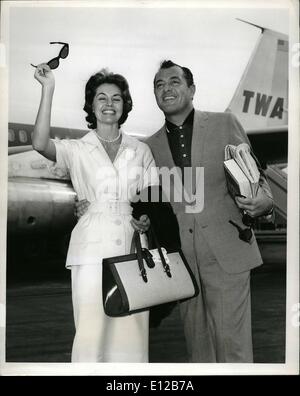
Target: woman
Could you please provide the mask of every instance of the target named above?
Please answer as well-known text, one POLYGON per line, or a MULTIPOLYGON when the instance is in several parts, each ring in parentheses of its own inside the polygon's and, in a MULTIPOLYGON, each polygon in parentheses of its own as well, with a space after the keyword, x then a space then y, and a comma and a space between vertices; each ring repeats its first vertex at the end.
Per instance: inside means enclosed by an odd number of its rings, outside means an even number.
POLYGON ((79 220, 72 233, 67 258, 66 267, 71 269, 73 310, 76 331, 72 351, 72 362, 148 362, 148 312, 141 313, 120 318, 110 318, 104 314, 102 302, 102 258, 129 253, 134 228, 146 232, 150 222, 146 215, 142 215, 139 220, 133 219, 130 201, 137 192, 150 185, 159 184, 154 161, 150 150, 147 145, 122 133, 120 127, 125 121, 132 108, 132 102, 127 82, 124 77, 103 70, 92 76, 86 84, 84 109, 87 113, 88 128, 93 129, 82 138, 77 140, 53 140, 49 138, 51 107, 55 84, 54 76, 48 65, 42 64, 36 68, 35 77, 42 85, 41 101, 33 134, 33 148, 46 157, 55 162, 57 167, 69 172, 75 190, 79 199, 85 199, 91 202, 88 211, 79 220))

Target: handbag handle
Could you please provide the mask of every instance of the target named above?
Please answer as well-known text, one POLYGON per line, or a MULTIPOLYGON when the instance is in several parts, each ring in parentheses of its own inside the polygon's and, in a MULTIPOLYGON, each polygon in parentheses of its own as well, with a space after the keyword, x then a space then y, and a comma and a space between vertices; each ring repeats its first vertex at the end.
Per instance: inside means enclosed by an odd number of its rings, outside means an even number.
POLYGON ((169 265, 166 263, 165 258, 162 251, 161 247, 154 231, 152 227, 150 225, 149 231, 150 231, 155 245, 159 253, 160 258, 165 272, 166 272, 167 276, 171 278, 172 276, 169 265))
POLYGON ((131 249, 134 248, 133 245, 134 243, 136 247, 136 252, 137 256, 138 264, 140 271, 140 273, 145 283, 146 282, 147 284, 148 280, 147 275, 143 262, 143 257, 141 243, 140 236, 138 231, 134 231, 132 242, 131 249))
MULTIPOLYGON (((142 278, 146 283, 148 280, 146 271, 143 263, 143 259, 145 259, 149 267, 153 268, 155 265, 151 257, 147 257, 152 254, 146 249, 142 249, 141 244, 140 235, 138 231, 135 230, 133 236, 130 250, 132 254, 134 251, 134 247, 136 247, 137 256, 138 264, 142 278)), ((165 258, 162 252, 162 250, 155 233, 152 227, 150 226, 149 230, 151 233, 154 243, 154 244, 157 249, 165 272, 166 272, 167 276, 171 278, 172 276, 169 265, 166 263, 165 258)))

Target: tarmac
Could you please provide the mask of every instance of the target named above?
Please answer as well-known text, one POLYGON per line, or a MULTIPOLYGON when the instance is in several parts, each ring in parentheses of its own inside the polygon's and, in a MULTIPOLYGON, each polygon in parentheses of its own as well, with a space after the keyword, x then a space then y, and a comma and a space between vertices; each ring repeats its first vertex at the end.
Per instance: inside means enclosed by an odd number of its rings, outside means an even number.
MULTIPOLYGON (((47 262, 40 263, 40 258, 36 257, 30 261, 31 269, 24 256, 21 264, 19 254, 17 259, 8 258, 8 264, 16 270, 9 272, 7 281, 6 324, 6 362, 70 362, 72 342, 74 334, 70 281, 70 272, 64 268, 64 260, 50 255, 47 262)), ((285 243, 272 243, 264 244, 261 249, 266 264, 252 271, 251 283, 252 319, 254 358, 254 363, 285 363, 285 355, 286 270, 285 255, 285 243)), ((178 305, 171 310, 164 312, 157 310, 151 314, 151 322, 149 346, 150 362, 161 363, 187 363, 187 356, 182 324, 180 319, 178 305)))

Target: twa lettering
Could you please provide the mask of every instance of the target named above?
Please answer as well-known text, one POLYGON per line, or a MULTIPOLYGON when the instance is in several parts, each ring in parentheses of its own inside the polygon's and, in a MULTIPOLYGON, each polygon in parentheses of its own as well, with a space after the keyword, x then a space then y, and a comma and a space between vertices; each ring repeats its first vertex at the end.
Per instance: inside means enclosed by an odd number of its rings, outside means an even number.
POLYGON ((282 119, 282 114, 284 110, 284 98, 280 97, 276 98, 272 101, 273 96, 247 90, 244 90, 243 93, 244 99, 243 110, 244 114, 249 112, 250 103, 253 103, 254 98, 254 114, 259 115, 266 117, 270 108, 270 118, 279 117, 277 118, 282 119), (275 104, 271 106, 271 102, 275 101, 275 104))

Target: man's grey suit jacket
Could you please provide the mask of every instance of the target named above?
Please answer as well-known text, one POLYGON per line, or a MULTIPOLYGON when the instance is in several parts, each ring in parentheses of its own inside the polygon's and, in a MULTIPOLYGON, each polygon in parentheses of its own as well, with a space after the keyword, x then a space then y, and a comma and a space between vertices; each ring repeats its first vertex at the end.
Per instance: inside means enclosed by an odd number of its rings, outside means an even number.
MULTIPOLYGON (((186 203, 175 202, 171 197, 170 202, 178 220, 182 248, 184 253, 187 249, 193 249, 193 237, 191 233, 195 223, 201 230, 216 259, 224 270, 228 273, 239 273, 249 270, 263 263, 254 235, 249 243, 240 240, 238 230, 228 222, 232 220, 242 228, 245 228, 240 211, 228 192, 223 165, 224 157, 224 149, 227 144, 237 145, 244 142, 250 144, 247 136, 242 127, 233 114, 195 111, 191 155, 192 168, 204 167, 204 185, 193 183, 193 193, 196 188, 204 188, 204 207, 200 213, 186 213, 186 203)), ((160 130, 149 138, 146 142, 151 148, 157 167, 166 167, 171 169, 175 166, 168 142, 165 124, 160 130)), ((270 189, 263 173, 260 179, 260 184, 268 196, 272 197, 270 189)))

